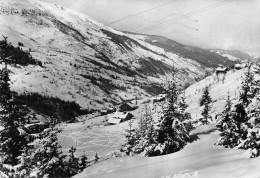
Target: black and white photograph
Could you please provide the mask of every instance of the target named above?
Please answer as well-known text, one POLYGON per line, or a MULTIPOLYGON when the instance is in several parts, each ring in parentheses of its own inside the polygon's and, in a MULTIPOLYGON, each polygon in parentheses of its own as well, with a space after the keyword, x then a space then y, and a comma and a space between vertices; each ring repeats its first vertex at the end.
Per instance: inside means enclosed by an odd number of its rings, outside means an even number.
POLYGON ((0 178, 260 178, 260 0, 0 0, 0 178))

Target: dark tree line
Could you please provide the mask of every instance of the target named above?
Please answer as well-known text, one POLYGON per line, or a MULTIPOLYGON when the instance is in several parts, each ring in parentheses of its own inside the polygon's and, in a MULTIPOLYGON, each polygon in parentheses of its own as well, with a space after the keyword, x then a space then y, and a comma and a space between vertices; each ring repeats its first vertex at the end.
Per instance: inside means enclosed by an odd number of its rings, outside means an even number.
POLYGON ((29 64, 33 65, 37 65, 42 66, 42 62, 35 59, 33 59, 29 52, 23 51, 21 47, 20 46, 16 47, 14 47, 11 43, 7 43, 5 40, 1 40, 3 41, 0 41, 0 46, 1 50, 5 51, 6 58, 6 62, 9 64, 17 65, 17 64, 25 66, 29 64), (4 48, 6 49, 3 49, 4 48))

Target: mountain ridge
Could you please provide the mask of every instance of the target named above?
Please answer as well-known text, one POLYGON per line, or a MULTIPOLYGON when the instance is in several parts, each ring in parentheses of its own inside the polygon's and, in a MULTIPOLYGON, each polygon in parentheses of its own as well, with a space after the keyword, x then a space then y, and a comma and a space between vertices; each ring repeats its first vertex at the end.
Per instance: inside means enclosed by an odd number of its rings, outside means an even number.
MULTIPOLYGON (((1 22, 0 29, 3 35, 8 36, 10 41, 14 44, 20 42, 24 44, 25 48, 30 48, 32 57, 42 62, 43 68, 30 66, 19 68, 11 67, 14 72, 12 76, 12 89, 21 93, 25 91, 58 97, 64 100, 75 101, 83 108, 106 108, 129 100, 142 99, 158 94, 162 91, 162 83, 171 73, 174 65, 176 79, 181 87, 199 80, 204 77, 209 72, 219 65, 216 63, 212 66, 203 64, 203 59, 211 58, 213 53, 205 54, 200 53, 203 58, 198 55, 197 60, 193 60, 192 57, 195 53, 183 48, 179 51, 168 50, 163 44, 155 44, 145 40, 148 35, 135 35, 121 32, 105 26, 95 21, 86 15, 64 7, 51 3, 46 3, 33 0, 11 1, 0 0, 0 4, 1 22), (181 50, 189 51, 188 58, 181 50)), ((227 63, 236 63, 218 55, 220 64, 227 66, 227 63)))

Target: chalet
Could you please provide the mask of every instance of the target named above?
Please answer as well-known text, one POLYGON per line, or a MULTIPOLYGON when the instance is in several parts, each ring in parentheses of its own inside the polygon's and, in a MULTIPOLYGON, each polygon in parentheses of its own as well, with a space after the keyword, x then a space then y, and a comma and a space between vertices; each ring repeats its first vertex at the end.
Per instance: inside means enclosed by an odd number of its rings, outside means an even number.
POLYGON ((168 94, 159 94, 158 96, 154 97, 153 101, 155 102, 159 102, 164 101, 167 95, 168 94))
POLYGON ((108 121, 109 124, 119 124, 121 122, 132 119, 133 117, 133 115, 131 113, 127 112, 119 112, 117 111, 108 121))
POLYGON ((31 49, 23 46, 19 46, 19 48, 25 52, 30 52, 31 50, 31 49))
POLYGON ((29 121, 30 124, 37 124, 41 122, 36 118, 34 117, 32 118, 30 118, 29 121))
POLYGON ((108 114, 108 110, 104 109, 103 108, 100 112, 101 115, 104 115, 108 114))
POLYGON ((35 123, 31 124, 27 124, 24 126, 27 131, 31 134, 35 133, 39 133, 43 131, 46 127, 47 129, 47 125, 39 123, 35 123))
POLYGON ((27 123, 30 124, 44 124, 49 123, 49 121, 46 117, 36 114, 31 114, 33 115, 28 115, 27 118, 27 123))
POLYGON ((112 107, 108 108, 107 112, 108 110, 108 113, 112 113, 116 111, 116 108, 112 107))
POLYGON ((243 64, 235 64, 234 68, 237 70, 239 70, 245 67, 245 65, 243 64))
POLYGON ((128 103, 124 103, 120 105, 119 105, 117 110, 120 112, 122 112, 131 111, 135 109, 131 106, 132 105, 128 103))
POLYGON ((231 69, 224 67, 218 67, 215 72, 216 72, 217 76, 219 74, 225 74, 231 69))

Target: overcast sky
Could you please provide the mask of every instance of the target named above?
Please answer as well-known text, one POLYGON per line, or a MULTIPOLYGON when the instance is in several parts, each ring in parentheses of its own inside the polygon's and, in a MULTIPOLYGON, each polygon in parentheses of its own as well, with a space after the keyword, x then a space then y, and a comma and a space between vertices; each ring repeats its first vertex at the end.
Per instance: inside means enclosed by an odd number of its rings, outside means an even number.
POLYGON ((41 1, 56 3, 85 13, 94 19, 104 24, 108 24, 114 28, 120 30, 145 33, 164 36, 185 44, 194 45, 206 48, 239 49, 251 54, 258 53, 260 56, 260 0, 187 0, 102 0, 43 0, 41 1), (132 15, 143 11, 147 11, 138 15, 127 18, 132 15), (150 29, 145 29, 157 24, 156 28, 150 29), (125 19, 119 22, 111 24, 112 23, 121 19, 125 19), (229 1, 229 3, 224 3, 229 1), (206 8, 210 6, 211 8, 206 8))

